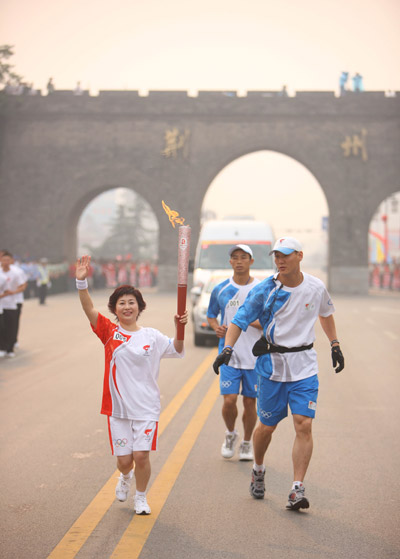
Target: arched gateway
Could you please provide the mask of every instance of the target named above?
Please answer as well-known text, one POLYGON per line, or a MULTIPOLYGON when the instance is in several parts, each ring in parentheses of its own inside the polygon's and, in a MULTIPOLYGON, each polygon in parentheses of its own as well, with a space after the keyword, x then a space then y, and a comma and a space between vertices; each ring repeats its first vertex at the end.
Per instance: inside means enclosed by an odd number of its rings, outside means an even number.
POLYGON ((115 187, 132 188, 149 202, 159 221, 160 234, 159 285, 165 289, 174 289, 176 284, 177 238, 162 208, 162 199, 181 213, 192 228, 192 253, 198 237, 201 205, 210 183, 225 166, 239 157, 254 151, 271 150, 288 155, 306 166, 319 182, 328 202, 330 219, 328 276, 331 292, 366 293, 368 289, 368 228, 370 220, 380 201, 399 189, 400 163, 400 97, 385 97, 383 92, 365 92, 337 98, 330 92, 298 92, 295 97, 282 97, 272 92, 249 92, 246 97, 238 97, 232 92, 199 92, 198 97, 188 97, 186 92, 150 92, 149 97, 140 97, 137 92, 103 91, 97 97, 75 96, 71 92, 61 91, 45 97, 3 96, 0 101, 1 191, 0 216, 1 244, 18 252, 45 255, 51 259, 74 259, 76 255, 76 232, 78 219, 87 203, 103 191, 115 187))

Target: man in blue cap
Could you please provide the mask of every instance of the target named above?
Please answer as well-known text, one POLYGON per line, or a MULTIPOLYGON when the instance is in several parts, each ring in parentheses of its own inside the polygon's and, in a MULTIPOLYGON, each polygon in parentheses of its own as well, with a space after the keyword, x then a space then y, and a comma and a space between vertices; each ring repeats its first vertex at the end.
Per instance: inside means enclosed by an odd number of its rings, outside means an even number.
POLYGON ((318 365, 313 343, 315 339, 314 326, 318 317, 331 346, 332 362, 338 374, 344 367, 344 360, 337 338, 333 313, 335 309, 325 286, 321 280, 301 271, 300 264, 303 258, 302 246, 297 239, 290 237, 277 239, 272 252, 278 272, 255 287, 234 317, 225 337, 225 346, 214 362, 214 369, 217 373, 220 364, 227 364, 235 351, 235 345, 242 331, 246 331, 249 324, 258 319, 263 329, 263 335, 253 348, 253 354, 257 356, 256 369, 258 377, 257 412, 260 421, 253 434, 254 460, 250 492, 255 499, 264 499, 265 489, 264 477, 265 473, 264 458, 278 423, 288 415, 288 405, 291 409, 295 431, 295 438, 292 455, 294 480, 286 508, 293 510, 309 507, 309 502, 305 495, 304 480, 313 450, 312 423, 317 406, 318 386, 318 365))

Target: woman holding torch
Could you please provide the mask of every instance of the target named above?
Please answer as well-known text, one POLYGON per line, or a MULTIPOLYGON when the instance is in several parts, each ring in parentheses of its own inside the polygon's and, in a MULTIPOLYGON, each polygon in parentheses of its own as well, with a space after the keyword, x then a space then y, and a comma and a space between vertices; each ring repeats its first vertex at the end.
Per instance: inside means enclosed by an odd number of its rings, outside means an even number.
MULTIPOLYGON (((116 324, 104 316, 95 309, 88 291, 87 277, 89 273, 90 256, 83 256, 76 262, 76 283, 82 308, 90 322, 93 332, 101 339, 105 349, 105 366, 103 395, 101 413, 107 416, 109 435, 112 453, 117 457, 117 468, 121 472, 116 489, 116 498, 121 501, 126 501, 134 471, 136 483, 136 494, 134 498, 134 507, 136 514, 148 515, 151 511, 146 499, 146 491, 151 472, 150 459, 150 450, 157 450, 157 435, 160 410, 160 392, 157 382, 161 358, 182 358, 184 354, 184 343, 181 335, 171 339, 155 329, 139 326, 137 322, 141 312, 147 307, 141 292, 133 286, 125 285, 116 288, 109 298, 108 308, 116 319, 116 324)), ((186 310, 180 315, 176 314, 174 318, 175 328, 186 325, 189 316, 186 310)))

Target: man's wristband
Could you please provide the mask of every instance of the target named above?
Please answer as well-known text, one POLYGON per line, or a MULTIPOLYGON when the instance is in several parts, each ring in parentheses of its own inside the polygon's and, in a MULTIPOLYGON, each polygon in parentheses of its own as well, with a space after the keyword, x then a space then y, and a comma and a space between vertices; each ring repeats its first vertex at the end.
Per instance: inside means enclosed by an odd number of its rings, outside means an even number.
POLYGON ((78 290, 81 290, 88 289, 88 283, 87 279, 82 280, 76 279, 76 286, 78 290))
POLYGON ((228 348, 232 350, 233 352, 233 347, 229 345, 225 345, 227 346, 224 346, 223 350, 224 350, 228 348))
POLYGON ((337 340, 335 339, 330 342, 330 344, 332 348, 334 344, 338 344, 339 346, 340 342, 337 340))

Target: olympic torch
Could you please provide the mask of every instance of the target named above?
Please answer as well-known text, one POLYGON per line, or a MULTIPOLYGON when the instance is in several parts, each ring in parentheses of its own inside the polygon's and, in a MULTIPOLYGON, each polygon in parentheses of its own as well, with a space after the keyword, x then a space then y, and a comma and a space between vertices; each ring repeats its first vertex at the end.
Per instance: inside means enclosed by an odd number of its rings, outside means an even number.
MULTIPOLYGON (((179 227, 178 248, 178 275, 177 298, 177 312, 180 316, 185 312, 186 307, 188 272, 190 245, 191 228, 187 225, 183 225, 179 227)), ((177 330, 177 340, 184 340, 184 324, 178 323, 177 330)))
MULTIPOLYGON (((186 308, 187 287, 190 246, 190 242, 191 230, 190 226, 184 224, 185 219, 176 211, 171 209, 163 200, 162 202, 162 206, 168 217, 171 224, 174 229, 176 224, 180 225, 179 229, 178 246, 178 281, 177 304, 177 314, 181 316, 185 312, 186 308)), ((178 322, 177 331, 177 340, 184 341, 184 325, 178 322)))

